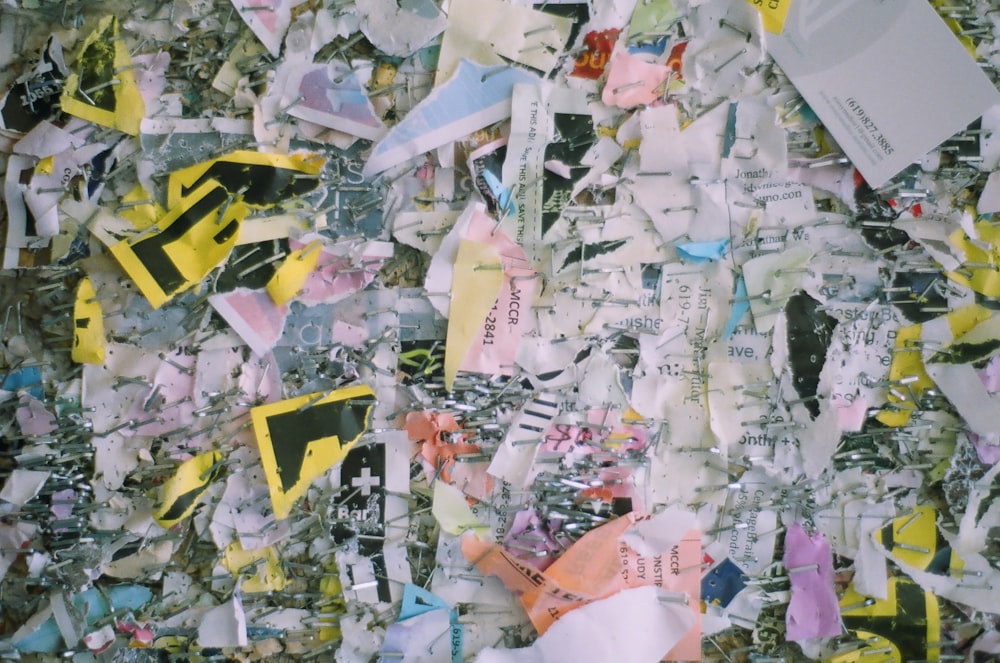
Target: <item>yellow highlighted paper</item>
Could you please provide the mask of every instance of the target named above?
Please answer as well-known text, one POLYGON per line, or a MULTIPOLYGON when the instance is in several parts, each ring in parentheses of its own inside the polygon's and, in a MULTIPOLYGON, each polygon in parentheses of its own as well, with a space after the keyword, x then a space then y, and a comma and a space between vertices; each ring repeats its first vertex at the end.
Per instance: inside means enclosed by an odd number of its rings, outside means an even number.
MULTIPOLYGON (((934 384, 926 372, 919 343, 922 332, 922 324, 899 328, 897 335, 889 370, 889 381, 898 382, 904 379, 918 378, 907 385, 917 399, 934 384)), ((961 336, 983 321, 990 317, 990 310, 978 305, 971 305, 954 311, 944 316, 954 337, 961 336)), ((878 421, 887 426, 897 427, 906 425, 912 412, 917 408, 910 398, 902 399, 890 394, 889 401, 895 408, 891 410, 884 410, 877 415, 878 421)))
POLYGON ((450 391, 460 366, 474 341, 477 337, 501 290, 503 279, 502 264, 496 250, 488 244, 463 239, 459 245, 454 266, 451 302, 446 341, 445 366, 445 387, 450 391))
POLYGON ((749 4, 755 8, 761 15, 762 19, 762 24, 765 31, 775 34, 779 34, 782 32, 789 8, 792 0, 747 0, 749 4))
POLYGON ((858 639, 866 643, 862 647, 824 659, 828 663, 868 663, 873 659, 890 663, 900 663, 921 656, 930 661, 939 660, 939 648, 927 645, 941 641, 940 609, 937 598, 933 593, 925 591, 913 592, 913 582, 905 578, 891 577, 887 579, 887 599, 878 599, 866 596, 856 591, 853 584, 849 585, 840 601, 841 613, 848 627, 858 639), (915 605, 911 602, 915 597, 919 603, 915 605), (904 652, 900 648, 904 646, 908 649, 904 652))
POLYGON ((949 238, 954 246, 964 253, 966 262, 975 266, 948 273, 947 277, 979 293, 991 297, 1000 297, 1000 229, 987 221, 977 221, 974 226, 979 241, 971 240, 962 229, 955 230, 949 238), (988 245, 985 249, 983 243, 988 245))
POLYGON ((240 223, 247 213, 247 207, 240 201, 231 201, 227 192, 217 182, 206 182, 168 212, 154 227, 137 239, 126 240, 112 246, 110 251, 149 301, 153 308, 158 308, 175 296, 197 285, 214 269, 226 260, 235 245, 240 223))
POLYGON ((42 159, 36 164, 35 169, 36 174, 52 175, 54 168, 54 156, 49 156, 43 159, 42 159))
POLYGON ((444 531, 453 535, 459 535, 468 530, 474 531, 478 536, 489 530, 489 526, 481 523, 473 514, 464 494, 456 487, 446 483, 440 479, 434 482, 432 513, 444 531))
POLYGON ((85 39, 77 65, 77 71, 69 74, 66 80, 60 100, 62 111, 90 122, 121 131, 134 136, 139 134, 140 124, 145 114, 144 102, 135 80, 131 67, 132 61, 125 41, 119 38, 119 24, 116 16, 107 16, 99 22, 98 27, 85 39))
POLYGON ((192 514, 200 498, 208 489, 210 483, 219 472, 218 464, 222 457, 220 452, 215 451, 199 455, 183 462, 178 468, 175 474, 161 486, 159 499, 152 515, 155 521, 165 529, 169 529, 192 514))
MULTIPOLYGON (((887 548, 894 562, 921 570, 935 572, 934 565, 940 566, 945 560, 937 558, 942 554, 938 547, 943 541, 939 536, 936 520, 936 510, 930 506, 917 506, 913 512, 894 519, 891 524, 891 545, 883 531, 879 530, 874 533, 875 540, 887 548)), ((948 545, 947 572, 957 572, 965 567, 962 561, 948 545)))
POLYGON ((121 197, 121 204, 115 215, 131 222, 139 230, 145 230, 156 224, 157 220, 163 218, 167 211, 153 200, 153 196, 140 185, 137 186, 121 197))
MULTIPOLYGON (((261 195, 269 199, 276 198, 281 191, 289 186, 288 177, 290 172, 305 176, 318 178, 326 160, 311 154, 299 154, 287 155, 244 150, 239 150, 218 158, 198 163, 170 173, 167 188, 167 206, 172 209, 193 188, 208 180, 217 180, 234 189, 245 187, 245 193, 239 197, 253 199, 253 193, 263 190, 261 195), (256 173, 268 173, 270 181, 261 181, 256 173), (258 171, 254 168, 263 166, 265 170, 258 171)), ((284 201, 274 200, 273 204, 284 201)), ((252 207, 260 207, 249 202, 252 207)))
POLYGON ((279 306, 285 304, 298 295, 309 276, 315 268, 321 252, 321 243, 318 239, 302 248, 291 252, 275 272, 267 284, 266 289, 273 301, 279 306))
POLYGON ((89 277, 85 277, 81 281, 78 288, 74 308, 73 320, 74 324, 74 335, 71 358, 74 362, 103 365, 106 355, 106 341, 104 331, 102 307, 97 299, 96 292, 89 277))

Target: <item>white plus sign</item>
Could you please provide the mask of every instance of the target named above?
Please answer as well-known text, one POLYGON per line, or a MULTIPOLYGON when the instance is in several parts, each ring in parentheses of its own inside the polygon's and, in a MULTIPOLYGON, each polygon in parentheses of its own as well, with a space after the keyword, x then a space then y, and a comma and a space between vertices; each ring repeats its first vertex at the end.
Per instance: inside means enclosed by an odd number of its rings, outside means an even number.
POLYGON ((380 486, 380 478, 377 476, 372 476, 369 468, 366 467, 361 469, 361 475, 358 477, 352 478, 351 483, 352 487, 361 487, 361 496, 370 496, 372 488, 380 486))

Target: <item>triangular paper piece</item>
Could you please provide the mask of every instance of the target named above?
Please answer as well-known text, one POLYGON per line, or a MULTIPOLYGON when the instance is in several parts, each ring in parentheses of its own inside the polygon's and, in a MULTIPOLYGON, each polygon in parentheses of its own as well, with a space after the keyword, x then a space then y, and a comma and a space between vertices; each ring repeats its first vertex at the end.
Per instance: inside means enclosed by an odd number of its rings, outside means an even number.
POLYGON ((404 588, 400 613, 398 620, 401 621, 424 614, 431 611, 441 609, 449 609, 448 604, 432 593, 414 584, 406 584, 404 588))

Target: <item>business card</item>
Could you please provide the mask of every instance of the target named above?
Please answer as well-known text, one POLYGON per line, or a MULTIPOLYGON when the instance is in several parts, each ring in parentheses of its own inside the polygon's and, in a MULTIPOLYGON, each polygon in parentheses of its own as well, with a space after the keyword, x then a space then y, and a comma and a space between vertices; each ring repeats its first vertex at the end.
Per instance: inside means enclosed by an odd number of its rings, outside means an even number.
POLYGON ((778 34, 766 34, 766 47, 871 186, 879 187, 910 164, 964 128, 1000 100, 1000 93, 926 0, 763 0, 787 5, 787 14, 778 34))

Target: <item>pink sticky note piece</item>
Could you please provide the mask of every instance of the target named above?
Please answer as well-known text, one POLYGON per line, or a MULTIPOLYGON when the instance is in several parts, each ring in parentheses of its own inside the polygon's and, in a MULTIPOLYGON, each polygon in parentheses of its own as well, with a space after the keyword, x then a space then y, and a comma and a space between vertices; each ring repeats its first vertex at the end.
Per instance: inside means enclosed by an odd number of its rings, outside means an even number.
POLYGON ((790 579, 791 595, 786 617, 787 639, 791 641, 800 641, 835 636, 841 633, 839 606, 834 584, 833 558, 830 545, 820 533, 810 537, 797 522, 790 527, 786 536, 784 562, 790 579))
POLYGON ((859 395, 852 401, 849 401, 841 395, 837 394, 832 397, 831 402, 836 411, 838 423, 842 431, 847 432, 860 432, 867 414, 868 406, 867 399, 859 395))
POLYGON ((607 105, 625 108, 651 104, 662 95, 661 87, 667 79, 671 71, 668 66, 649 63, 624 51, 614 53, 610 64, 607 82, 602 93, 602 101, 607 105))

